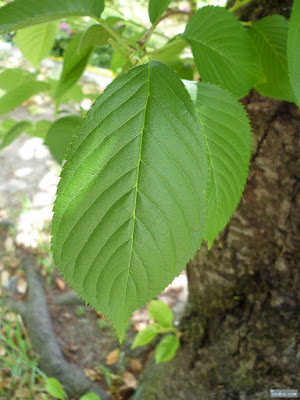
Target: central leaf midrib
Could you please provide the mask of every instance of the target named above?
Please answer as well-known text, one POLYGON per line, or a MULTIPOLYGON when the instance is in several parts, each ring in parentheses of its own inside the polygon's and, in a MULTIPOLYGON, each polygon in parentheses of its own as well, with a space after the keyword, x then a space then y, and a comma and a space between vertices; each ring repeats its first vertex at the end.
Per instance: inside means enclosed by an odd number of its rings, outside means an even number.
MULTIPOLYGON (((145 103, 144 109, 144 113, 141 131, 140 149, 136 168, 137 168, 135 188, 135 193, 133 209, 132 222, 131 245, 129 258, 128 267, 127 266, 128 271, 126 279, 126 286, 125 299, 127 295, 128 283, 129 277, 133 251, 134 237, 136 217, 136 211, 137 199, 139 180, 140 165, 142 160, 142 156, 143 140, 145 130, 146 116, 147 107, 150 95, 150 68, 151 62, 148 62, 148 69, 147 84, 148 82, 147 91, 147 97, 145 103)), ((125 305, 125 301, 123 304, 125 305)))

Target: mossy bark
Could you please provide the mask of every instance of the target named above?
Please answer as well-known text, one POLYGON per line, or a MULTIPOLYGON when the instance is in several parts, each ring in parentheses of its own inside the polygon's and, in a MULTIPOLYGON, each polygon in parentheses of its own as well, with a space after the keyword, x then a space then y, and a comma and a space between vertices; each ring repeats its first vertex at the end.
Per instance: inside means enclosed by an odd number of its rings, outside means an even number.
MULTIPOLYGON (((253 152, 248 180, 241 203, 226 229, 216 240, 210 251, 204 245, 188 266, 189 288, 189 301, 179 329, 183 332, 179 351, 173 361, 156 366, 153 360, 149 361, 134 399, 139 400, 265 399, 269 397, 269 390, 273 388, 288 389, 300 387, 300 281, 299 226, 300 218, 299 173, 300 111, 295 105, 266 98, 252 92, 243 102, 250 117, 253 129, 253 152)), ((290 11, 291 1, 263 1, 255 1, 241 12, 243 19, 257 19, 276 11, 282 13, 290 11)))

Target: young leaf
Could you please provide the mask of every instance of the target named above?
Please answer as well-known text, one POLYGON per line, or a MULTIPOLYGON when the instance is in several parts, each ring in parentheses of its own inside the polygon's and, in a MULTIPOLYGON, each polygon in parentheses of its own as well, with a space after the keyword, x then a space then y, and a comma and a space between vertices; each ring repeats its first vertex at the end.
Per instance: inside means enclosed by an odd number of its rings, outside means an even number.
POLYGON ((68 116, 57 120, 52 124, 47 132, 45 140, 45 144, 48 146, 53 157, 58 163, 62 163, 65 158, 66 152, 71 142, 72 138, 75 134, 79 125, 83 119, 77 116, 68 116))
POLYGON ((98 395, 97 395, 93 393, 86 393, 85 395, 81 396, 79 400, 101 400, 98 395))
POLYGON ((36 94, 47 90, 48 86, 46 83, 42 82, 35 81, 31 80, 33 81, 28 81, 8 92, 0 98, 0 116, 7 113, 22 105, 22 103, 29 99, 31 97, 36 94))
POLYGON ((89 16, 95 18, 99 18, 104 8, 104 0, 45 0, 41 1, 33 0, 14 0, 14 1, 0 8, 0 34, 18 30, 25 27, 50 21, 75 16, 89 16))
POLYGON ((30 121, 22 121, 11 127, 11 128, 4 137, 1 143, 0 148, 1 149, 2 149, 7 146, 11 143, 24 132, 33 125, 32 124, 30 121))
POLYGON ((56 399, 63 400, 67 397, 64 390, 62 386, 58 380, 54 378, 47 378, 46 385, 45 389, 47 393, 56 398, 56 399))
POLYGON ((46 23, 40 24, 32 26, 17 32, 16 37, 16 41, 17 45, 24 56, 26 58, 37 68, 39 67, 41 60, 49 54, 53 46, 57 29, 57 24, 54 22, 48 22, 46 23))
POLYGON ((77 133, 68 152, 58 189, 52 228, 52 246, 55 262, 70 284, 85 301, 101 311, 107 318, 111 319, 122 342, 130 314, 156 295, 181 272, 189 258, 193 257, 201 242, 205 225, 205 189, 207 168, 204 142, 201 131, 201 126, 192 102, 182 82, 165 64, 155 61, 134 68, 120 76, 110 84, 91 109, 77 133))
POLYGON ((175 39, 171 41, 164 46, 159 49, 149 53, 149 56, 153 59, 163 62, 169 65, 179 60, 178 59, 180 54, 187 45, 185 41, 183 39, 179 38, 175 38, 175 39))
POLYGON ((165 327, 171 327, 174 319, 173 313, 169 306, 163 302, 159 300, 155 300, 151 301, 148 308, 148 312, 151 319, 156 321, 161 325, 165 327))
MULTIPOLYGON (((92 25, 82 34, 78 49, 79 53, 80 52, 86 47, 92 46, 94 48, 98 46, 104 46, 108 44, 108 39, 111 38, 111 34, 105 29, 100 25, 99 24, 97 25, 92 25)), ((125 28, 125 26, 122 26, 115 30, 120 35, 125 28)))
POLYGON ((254 23, 249 30, 249 33, 255 45, 257 51, 260 56, 265 78, 264 82, 258 83, 255 87, 258 92, 262 95, 288 101, 294 101, 294 96, 289 79, 287 61, 287 46, 288 22, 282 15, 271 15, 254 23))
POLYGON ((65 52, 64 57, 64 61, 63 70, 55 92, 55 97, 57 100, 62 98, 66 93, 78 80, 81 76, 84 71, 87 64, 90 56, 93 50, 92 46, 82 48, 80 52, 78 50, 82 35, 78 35, 70 42, 65 52))
POLYGON ((175 336, 171 334, 166 336, 165 336, 157 346, 155 350, 155 359, 157 364, 167 361, 172 360, 175 355, 179 346, 179 339, 175 336))
POLYGON ((288 60, 289 72, 290 80, 292 85, 293 91, 296 97, 299 108, 300 106, 300 21, 300 0, 295 0, 293 4, 293 8, 289 25, 288 40, 288 60))
POLYGON ((244 97, 260 78, 260 67, 257 63, 257 57, 249 37, 246 31, 236 17, 226 9, 219 7, 207 6, 198 10, 188 23, 182 37, 190 44, 200 76, 203 81, 214 83, 230 91, 239 98, 244 97))
POLYGON ((167 9, 169 5, 171 2, 171 0, 149 0, 149 5, 148 9, 149 17, 150 20, 153 25, 157 23, 160 18, 167 9))
POLYGON ((36 137, 45 138, 47 132, 52 123, 50 122, 52 121, 44 120, 39 120, 41 121, 37 121, 31 128, 27 130, 28 135, 36 137))
POLYGON ((5 91, 9 91, 18 86, 22 84, 30 75, 28 72, 17 68, 12 69, 4 70, 0 75, 0 89, 4 90, 5 91))
POLYGON ((140 331, 139 331, 134 340, 132 347, 132 349, 135 349, 137 347, 145 345, 149 343, 156 337, 158 332, 156 324, 151 324, 153 325, 149 325, 144 329, 140 331))
POLYGON ((219 232, 225 227, 236 208, 239 202, 244 189, 248 173, 252 145, 251 134, 251 129, 247 115, 242 105, 229 93, 223 89, 212 84, 196 82, 184 81, 185 84, 196 106, 206 141, 209 171, 208 178, 208 183, 206 191, 207 201, 207 219, 205 233, 205 238, 210 246, 219 232))

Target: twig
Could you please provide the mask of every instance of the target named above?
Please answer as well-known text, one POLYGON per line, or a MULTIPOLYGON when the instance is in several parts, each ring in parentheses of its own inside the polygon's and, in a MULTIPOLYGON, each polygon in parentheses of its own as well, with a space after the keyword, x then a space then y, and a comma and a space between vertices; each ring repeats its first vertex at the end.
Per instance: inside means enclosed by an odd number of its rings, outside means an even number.
POLYGON ((182 15, 187 15, 190 17, 192 16, 192 12, 187 11, 179 10, 168 9, 162 17, 154 24, 148 29, 142 38, 138 41, 137 42, 139 46, 143 49, 146 47, 154 31, 159 23, 170 16, 181 14, 182 15))
POLYGON ((238 10, 240 8, 246 5, 252 1, 253 0, 236 0, 234 5, 228 10, 233 13, 234 12, 238 10))

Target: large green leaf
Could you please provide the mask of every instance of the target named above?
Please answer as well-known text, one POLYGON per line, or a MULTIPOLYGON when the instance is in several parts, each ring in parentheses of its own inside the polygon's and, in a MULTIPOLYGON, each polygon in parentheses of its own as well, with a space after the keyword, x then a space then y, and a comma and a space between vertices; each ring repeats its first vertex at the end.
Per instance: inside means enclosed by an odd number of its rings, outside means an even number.
POLYGON ((24 102, 31 97, 36 94, 48 90, 48 83, 35 80, 31 77, 26 77, 21 83, 5 93, 0 99, 0 115, 7 113, 11 111, 20 106, 24 102))
POLYGON ((82 16, 84 15, 96 18, 100 17, 104 7, 104 0, 25 0, 15 0, 0 9, 0 34, 24 28, 28 26, 50 21, 73 16, 82 16))
POLYGON ((257 57, 249 37, 246 31, 236 17, 226 9, 218 7, 207 6, 199 9, 187 24, 183 37, 191 46, 197 68, 200 74, 202 80, 216 84, 228 90, 234 94, 239 98, 245 96, 254 85, 260 78, 260 67, 257 61, 257 57))
POLYGON ((289 26, 288 41, 288 58, 289 74, 293 90, 297 100, 298 105, 300 108, 300 0, 294 0, 292 13, 289 26))
POLYGON ((248 173, 252 145, 251 136, 251 129, 247 115, 242 105, 229 93, 223 89, 214 85, 207 83, 199 83, 188 81, 184 81, 196 106, 206 141, 209 170, 208 179, 208 183, 206 191, 207 201, 207 220, 205 232, 205 238, 210 246, 219 232, 225 227, 236 208, 239 202, 244 189, 248 173))
POLYGON ((56 90, 55 95, 56 99, 61 99, 66 93, 66 92, 72 88, 81 76, 85 69, 88 62, 90 56, 93 50, 93 46, 84 47, 79 52, 79 44, 81 40, 82 35, 78 35, 70 42, 65 52, 64 57, 64 61, 63 70, 59 81, 56 90))
POLYGON ((57 29, 57 24, 54 22, 48 22, 46 23, 40 24, 32 26, 17 32, 16 37, 16 42, 24 57, 31 61, 34 66, 38 68, 42 59, 47 56, 50 52, 54 43, 57 29))
POLYGON ((66 152, 71 142, 72 138, 75 134, 79 125, 81 124, 82 118, 78 116, 69 116, 59 119, 52 124, 47 132, 45 140, 45 144, 49 147, 51 153, 54 159, 60 163, 62 163, 65 158, 66 152))
POLYGON ((289 78, 287 62, 287 46, 288 22, 282 15, 271 15, 254 23, 249 30, 249 33, 254 43, 261 60, 265 77, 265 80, 255 86, 256 90, 263 95, 287 101, 294 101, 294 97, 289 78))
POLYGON ((110 84, 91 109, 78 131, 68 153, 58 188, 52 227, 52 246, 55 262, 67 281, 87 303, 100 310, 107 318, 111 319, 121 340, 123 340, 129 316, 134 311, 163 290, 183 268, 199 247, 204 232, 206 211, 204 190, 206 185, 207 161, 201 126, 192 102, 182 82, 165 64, 155 61, 134 68, 120 76, 110 84))
POLYGON ((149 0, 149 9, 148 7, 149 16, 151 23, 154 24, 159 20, 162 15, 167 9, 169 5, 171 2, 171 0, 149 0))
POLYGON ((32 122, 24 120, 16 124, 10 128, 10 129, 4 137, 1 143, 0 148, 1 150, 10 144, 16 139, 24 132, 32 126, 32 122))

